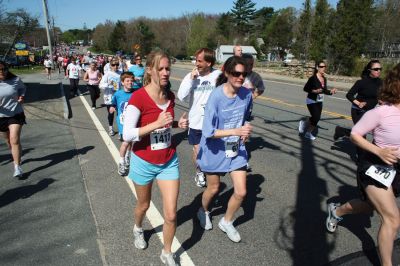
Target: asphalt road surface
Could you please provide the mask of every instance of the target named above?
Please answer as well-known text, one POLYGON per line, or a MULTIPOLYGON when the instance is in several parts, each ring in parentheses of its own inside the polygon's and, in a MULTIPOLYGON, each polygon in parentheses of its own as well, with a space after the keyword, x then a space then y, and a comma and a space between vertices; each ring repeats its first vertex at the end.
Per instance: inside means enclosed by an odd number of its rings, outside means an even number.
MULTIPOLYGON (((380 219, 376 214, 345 217, 334 235, 326 232, 325 225, 327 202, 344 202, 358 195, 355 178, 355 165, 352 159, 356 151, 348 139, 332 141, 335 125, 352 126, 349 119, 350 105, 342 92, 325 98, 324 111, 318 130, 317 139, 312 142, 299 136, 297 129, 299 120, 309 114, 305 106, 305 94, 300 85, 266 80, 266 92, 254 102, 254 132, 248 145, 251 169, 247 178, 248 195, 236 217, 235 225, 242 236, 241 243, 233 243, 217 227, 218 220, 225 212, 227 201, 232 193, 232 184, 228 175, 222 178, 221 192, 215 200, 212 215, 214 230, 204 232, 195 217, 200 204, 202 189, 195 186, 193 179, 195 173, 191 159, 191 148, 187 142, 186 133, 179 129, 174 131, 180 163, 181 184, 178 208, 178 225, 174 247, 178 260, 183 265, 377 265, 375 241, 380 219)), ((133 218, 132 210, 136 200, 131 182, 117 174, 117 165, 119 142, 116 136, 110 138, 107 134, 106 109, 102 107, 92 111, 88 104, 90 99, 82 80, 80 89, 85 95, 70 99, 69 103, 72 116, 69 120, 63 118, 64 107, 59 82, 64 84, 63 88, 68 94, 69 82, 63 79, 45 80, 44 73, 22 77, 28 86, 26 109, 28 121, 22 133, 24 178, 12 179, 12 162, 4 142, 0 142, 0 216, 1 265, 160 265, 162 210, 160 196, 157 186, 153 188, 153 206, 144 224, 145 234, 150 246, 144 251, 135 249, 132 236, 133 218)), ((171 79, 173 90, 177 91, 181 79, 190 69, 174 66, 171 79)), ((188 106, 177 101, 177 118, 188 106)), ((400 263, 396 256, 394 263, 400 263)))

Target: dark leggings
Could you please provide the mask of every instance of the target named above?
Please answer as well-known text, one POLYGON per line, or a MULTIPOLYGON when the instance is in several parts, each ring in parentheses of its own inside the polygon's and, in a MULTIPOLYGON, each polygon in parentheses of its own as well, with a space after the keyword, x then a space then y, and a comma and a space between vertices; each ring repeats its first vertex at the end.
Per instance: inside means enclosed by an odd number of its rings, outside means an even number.
POLYGON ((113 106, 111 105, 107 105, 106 108, 107 106, 108 118, 107 116, 109 126, 113 126, 114 114, 115 113, 110 113, 110 108, 113 106))
POLYGON ((99 86, 97 85, 87 85, 87 89, 89 90, 90 94, 91 101, 92 103, 92 107, 96 107, 96 101, 98 98, 100 93, 99 86))
POLYGON ((70 79, 71 93, 71 94, 76 95, 78 95, 78 89, 79 79, 74 79, 70 78, 69 81, 70 79))
POLYGON ((318 103, 307 104, 307 107, 311 116, 309 120, 310 120, 310 124, 315 127, 316 127, 321 117, 322 109, 322 102, 318 102, 318 103))

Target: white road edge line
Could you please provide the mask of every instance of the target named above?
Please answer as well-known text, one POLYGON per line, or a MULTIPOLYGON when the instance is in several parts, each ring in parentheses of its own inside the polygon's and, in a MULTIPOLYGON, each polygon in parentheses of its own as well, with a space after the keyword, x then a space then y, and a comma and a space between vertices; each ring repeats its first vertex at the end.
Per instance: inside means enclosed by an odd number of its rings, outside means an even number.
MULTIPOLYGON (((118 165, 119 159, 119 151, 115 145, 97 117, 89 105, 87 101, 84 96, 79 96, 83 104, 91 118, 99 133, 111 154, 116 164, 118 165)), ((156 229, 159 225, 162 228, 164 221, 162 216, 155 206, 151 200, 150 205, 146 215, 151 224, 156 229)), ((195 264, 184 250, 180 256, 180 265, 185 266, 191 266, 195 264)), ((172 251, 175 252, 182 247, 178 239, 174 237, 172 245, 172 251)), ((133 182, 127 177, 124 177, 136 199, 137 197, 133 182)), ((162 231, 156 233, 162 244, 163 242, 163 238, 162 231)))

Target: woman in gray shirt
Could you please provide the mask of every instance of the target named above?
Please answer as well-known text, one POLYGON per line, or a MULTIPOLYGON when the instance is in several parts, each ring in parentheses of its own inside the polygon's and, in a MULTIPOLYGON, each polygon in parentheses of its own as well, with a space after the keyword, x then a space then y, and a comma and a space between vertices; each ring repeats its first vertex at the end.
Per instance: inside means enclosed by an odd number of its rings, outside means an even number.
POLYGON ((21 79, 10 72, 6 63, 0 60, 0 133, 5 139, 11 151, 14 163, 14 177, 22 177, 23 173, 20 165, 21 163, 21 149, 20 138, 22 125, 26 123, 22 103, 24 99, 26 88, 21 79))

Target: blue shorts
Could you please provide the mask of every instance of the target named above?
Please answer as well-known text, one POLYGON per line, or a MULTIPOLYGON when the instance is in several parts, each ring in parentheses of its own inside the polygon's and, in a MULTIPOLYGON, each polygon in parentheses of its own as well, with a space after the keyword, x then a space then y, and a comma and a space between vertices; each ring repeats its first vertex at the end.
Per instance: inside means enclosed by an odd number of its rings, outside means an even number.
POLYGON ((189 144, 194 145, 196 145, 200 143, 200 141, 202 134, 202 130, 195 129, 191 128, 189 128, 188 135, 188 140, 189 144))
POLYGON ((159 165, 150 163, 142 159, 136 155, 131 151, 130 168, 129 174, 128 176, 135 184, 140 185, 146 185, 150 183, 155 179, 162 180, 175 180, 179 179, 179 167, 178 169, 179 163, 178 158, 176 152, 174 155, 167 163, 159 165))

